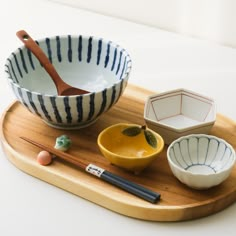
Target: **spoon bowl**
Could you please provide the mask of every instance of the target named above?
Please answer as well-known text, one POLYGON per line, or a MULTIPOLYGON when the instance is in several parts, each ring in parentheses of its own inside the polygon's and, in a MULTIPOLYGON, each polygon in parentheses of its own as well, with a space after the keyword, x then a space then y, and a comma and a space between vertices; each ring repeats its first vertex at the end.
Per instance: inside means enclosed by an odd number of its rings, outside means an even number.
POLYGON ((57 89, 58 95, 64 96, 77 95, 89 93, 88 91, 70 86, 70 85, 64 82, 48 58, 43 51, 38 45, 26 31, 22 30, 21 30, 16 33, 18 37, 24 44, 36 57, 43 66, 52 79, 57 89))

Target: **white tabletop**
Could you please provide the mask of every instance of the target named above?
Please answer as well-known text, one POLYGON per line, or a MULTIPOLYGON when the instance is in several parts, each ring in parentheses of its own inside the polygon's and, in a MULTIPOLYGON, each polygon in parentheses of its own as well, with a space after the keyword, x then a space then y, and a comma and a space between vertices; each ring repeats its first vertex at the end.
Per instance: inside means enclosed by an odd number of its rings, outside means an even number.
MULTIPOLYGON (((15 35, 16 30, 25 29, 35 38, 60 34, 82 34, 98 36, 117 42, 128 50, 133 60, 133 65, 130 83, 160 92, 180 87, 189 89, 210 96, 216 100, 218 112, 236 120, 235 84, 236 76, 236 50, 201 40, 186 37, 154 28, 92 13, 64 6, 44 0, 8 0, 0 3, 1 40, 0 49, 0 64, 2 65, 0 87, 0 114, 15 99, 6 81, 4 71, 4 64, 6 59, 13 50, 22 45, 15 35)), ((226 235, 233 235, 233 228, 235 224, 236 206, 235 204, 220 212, 205 218, 184 222, 167 223, 161 222, 148 222, 127 217, 113 212, 35 178, 21 171, 9 162, 1 148, 0 151, 0 235, 6 236, 19 235, 30 236, 55 235, 59 236, 84 234, 89 235, 137 235, 182 235, 206 235, 215 232, 226 235)))

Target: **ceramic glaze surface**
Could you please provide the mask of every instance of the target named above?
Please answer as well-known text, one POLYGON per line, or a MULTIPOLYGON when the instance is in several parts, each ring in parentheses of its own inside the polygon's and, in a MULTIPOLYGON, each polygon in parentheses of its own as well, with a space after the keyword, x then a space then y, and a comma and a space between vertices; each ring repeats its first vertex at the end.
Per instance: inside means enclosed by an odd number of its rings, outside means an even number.
POLYGON ((219 184, 225 180, 229 175, 235 163, 235 152, 231 145, 225 141, 221 139, 214 136, 201 134, 202 135, 191 135, 180 138, 175 141, 168 147, 167 154, 168 161, 171 169, 174 175, 182 182, 186 184, 191 187, 201 189, 208 188, 219 184))
POLYGON ((149 144, 145 138, 143 129, 138 135, 132 136, 128 136, 123 134, 123 130, 130 127, 142 127, 136 124, 119 123, 106 128, 100 133, 97 140, 99 148, 103 155, 107 158, 109 162, 122 168, 138 173, 148 166, 153 160, 157 158, 158 154, 163 150, 164 146, 164 142, 161 136, 155 132, 151 131, 155 138, 158 146, 154 147, 149 144))
POLYGON ((165 143, 169 144, 176 139, 180 137, 185 135, 199 133, 203 133, 208 134, 216 119, 216 109, 214 100, 203 95, 184 89, 175 89, 177 90, 168 91, 163 93, 152 95, 148 97, 145 103, 144 118, 148 126, 152 129, 158 132, 164 137, 165 143))
POLYGON ((77 35, 79 36, 66 35, 42 39, 37 42, 46 54, 64 81, 72 86, 91 91, 88 94, 75 96, 57 96, 57 90, 52 80, 34 55, 28 49, 23 46, 12 53, 7 59, 5 66, 5 72, 10 85, 18 100, 31 112, 39 116, 48 124, 57 128, 68 128, 70 129, 84 127, 93 123, 102 114, 113 106, 118 100, 126 87, 131 69, 131 59, 126 50, 113 42, 91 36, 77 35))

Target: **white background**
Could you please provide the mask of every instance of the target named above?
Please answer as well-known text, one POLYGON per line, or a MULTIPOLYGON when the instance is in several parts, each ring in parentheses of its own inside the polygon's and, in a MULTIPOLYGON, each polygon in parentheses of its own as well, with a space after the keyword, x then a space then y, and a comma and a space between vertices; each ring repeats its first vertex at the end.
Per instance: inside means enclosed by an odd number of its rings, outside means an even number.
MULTIPOLYGON (((9 0, 1 2, 0 13, 1 36, 0 53, 0 63, 3 67, 0 71, 0 113, 2 114, 6 108, 15 98, 6 82, 4 71, 4 64, 6 59, 13 50, 22 45, 15 35, 16 31, 24 29, 30 33, 35 39, 58 34, 83 34, 99 36, 117 42, 129 51, 133 61, 132 73, 130 79, 131 83, 159 92, 182 87, 210 96, 216 100, 218 112, 236 120, 235 98, 236 58, 236 53, 235 49, 200 39, 196 39, 147 26, 70 7, 43 0, 9 0)), ((18 235, 31 236, 54 235, 58 236, 67 235, 130 235, 172 235, 191 236, 207 235, 215 233, 227 235, 235 235, 234 231, 236 210, 235 204, 216 214, 200 219, 184 222, 171 223, 142 221, 127 217, 110 211, 30 176, 24 173, 11 164, 0 148, 0 235, 7 236, 18 235)))
POLYGON ((235 13, 236 9, 236 0, 137 0, 139 1, 131 0, 121 0, 117 1, 103 0, 50 0, 52 1, 59 2, 105 14, 106 15, 114 16, 130 20, 136 22, 141 23, 186 35, 202 38, 226 45, 236 47, 236 30, 235 25, 236 17, 235 13))

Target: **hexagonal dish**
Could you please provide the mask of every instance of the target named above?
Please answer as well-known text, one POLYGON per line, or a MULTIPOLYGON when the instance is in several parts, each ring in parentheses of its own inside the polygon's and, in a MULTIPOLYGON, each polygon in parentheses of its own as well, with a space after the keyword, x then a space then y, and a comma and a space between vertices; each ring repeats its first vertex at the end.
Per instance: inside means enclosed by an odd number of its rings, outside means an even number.
POLYGON ((159 133, 163 138, 166 144, 169 144, 176 139, 182 136, 190 134, 198 134, 196 133, 208 134, 215 122, 216 118, 216 106, 214 100, 210 98, 192 91, 181 88, 174 90, 149 96, 146 101, 144 111, 144 118, 148 127, 153 130, 159 133))

